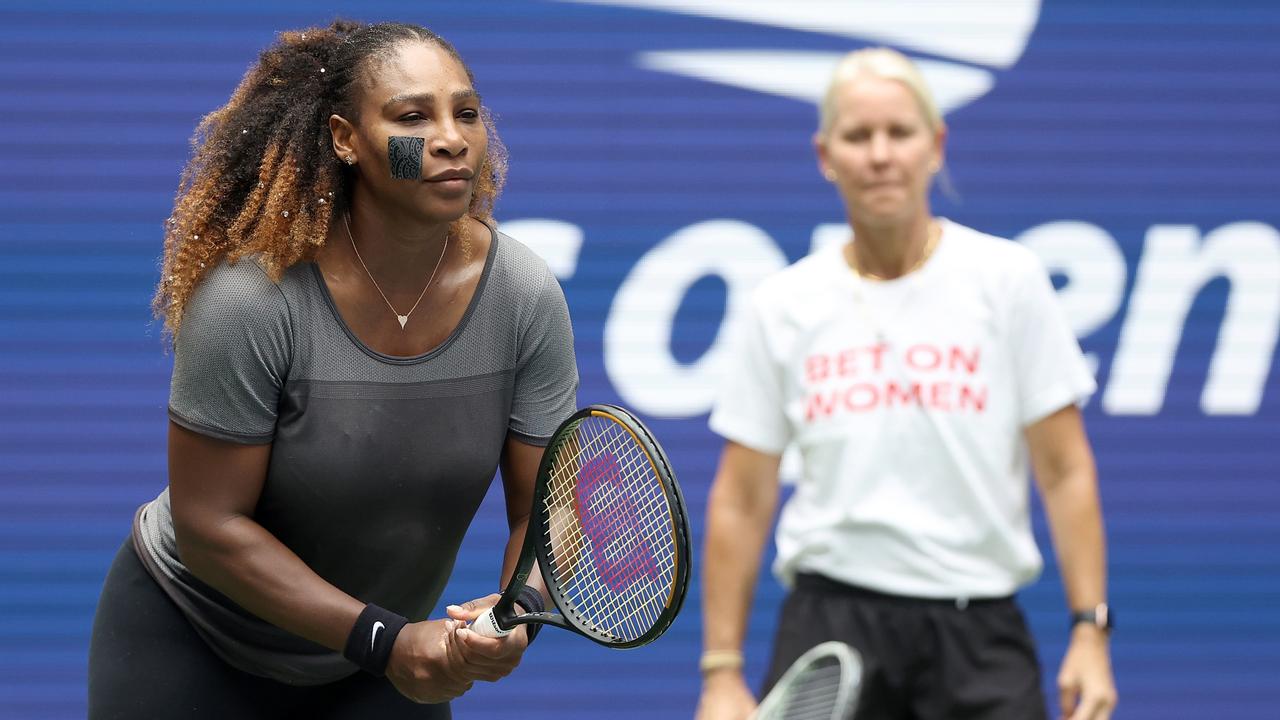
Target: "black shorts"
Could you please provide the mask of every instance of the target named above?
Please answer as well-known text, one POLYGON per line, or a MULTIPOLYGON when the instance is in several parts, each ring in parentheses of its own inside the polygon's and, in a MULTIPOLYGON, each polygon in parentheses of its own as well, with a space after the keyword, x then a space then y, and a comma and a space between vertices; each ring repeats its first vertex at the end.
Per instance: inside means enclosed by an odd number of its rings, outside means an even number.
POLYGON ((247 720, 289 718, 413 718, 419 720, 446 720, 451 717, 448 704, 418 705, 401 696, 389 681, 360 671, 345 679, 317 686, 293 686, 240 671, 216 656, 146 570, 128 540, 117 554, 107 577, 94 620, 89 659, 89 720, 162 720, 168 718, 206 718, 247 720))
POLYGON ((1040 720, 1047 717, 1036 650, 1021 611, 1012 598, 972 600, 965 602, 900 597, 849 586, 818 576, 801 574, 783 606, 765 686, 766 693, 800 654, 823 641, 841 640, 860 652, 864 667, 856 720, 1040 720))

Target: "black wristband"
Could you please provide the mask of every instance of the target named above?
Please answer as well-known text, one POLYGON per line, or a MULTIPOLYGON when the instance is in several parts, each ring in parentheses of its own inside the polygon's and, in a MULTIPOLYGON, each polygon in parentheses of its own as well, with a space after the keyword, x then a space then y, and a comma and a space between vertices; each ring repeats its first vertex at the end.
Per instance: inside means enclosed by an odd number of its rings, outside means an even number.
MULTIPOLYGON (((545 607, 541 593, 526 585, 521 590, 517 597, 516 602, 528 613, 539 613, 544 611, 545 607)), ((525 623, 528 645, 532 643, 541 629, 543 623, 525 623)))
POLYGON ((358 617, 348 637, 343 653, 346 658, 368 673, 381 677, 385 675, 385 670, 396 638, 402 629, 409 622, 406 618, 369 603, 358 617))

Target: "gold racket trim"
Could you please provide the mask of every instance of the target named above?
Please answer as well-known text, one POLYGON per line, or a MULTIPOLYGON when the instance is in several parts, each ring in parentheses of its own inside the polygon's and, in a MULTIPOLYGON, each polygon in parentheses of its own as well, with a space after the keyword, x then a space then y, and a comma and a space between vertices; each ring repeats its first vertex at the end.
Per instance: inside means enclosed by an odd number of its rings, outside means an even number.
MULTIPOLYGON (((617 424, 630 434, 649 462, 655 478, 663 478, 652 455, 646 448, 645 444, 637 435, 634 430, 611 413, 594 409, 590 411, 591 416, 605 418, 617 424)), ((674 564, 673 569, 680 567, 680 546, 677 525, 678 519, 675 512, 670 511, 671 499, 667 497, 671 527, 674 564)), ((671 607, 674 602, 678 586, 677 578, 673 576, 666 607, 671 607)), ((664 496, 666 495, 664 487, 664 496)))

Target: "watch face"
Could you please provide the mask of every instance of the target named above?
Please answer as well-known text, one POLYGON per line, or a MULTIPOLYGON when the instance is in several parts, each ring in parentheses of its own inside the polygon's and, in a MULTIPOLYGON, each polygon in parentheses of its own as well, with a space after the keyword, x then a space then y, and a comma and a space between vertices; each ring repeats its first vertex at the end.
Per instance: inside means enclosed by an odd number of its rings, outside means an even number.
POLYGON ((1114 620, 1108 604, 1099 604, 1095 610, 1095 617, 1094 624, 1098 627, 1105 630, 1111 630, 1114 625, 1114 620))
POLYGON ((1114 614, 1108 605, 1103 603, 1090 610, 1078 611, 1072 614, 1071 618, 1073 626, 1080 623, 1088 623, 1102 630, 1111 631, 1114 627, 1114 614))

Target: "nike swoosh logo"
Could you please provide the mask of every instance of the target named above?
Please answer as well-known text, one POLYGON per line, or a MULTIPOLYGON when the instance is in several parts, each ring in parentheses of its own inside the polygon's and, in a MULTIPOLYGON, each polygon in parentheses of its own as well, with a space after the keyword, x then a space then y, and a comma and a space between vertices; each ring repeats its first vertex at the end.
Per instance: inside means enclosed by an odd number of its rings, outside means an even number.
POLYGON ((376 645, 376 638, 379 631, 385 628, 384 624, 380 620, 374 623, 371 636, 371 650, 372 652, 376 645))

